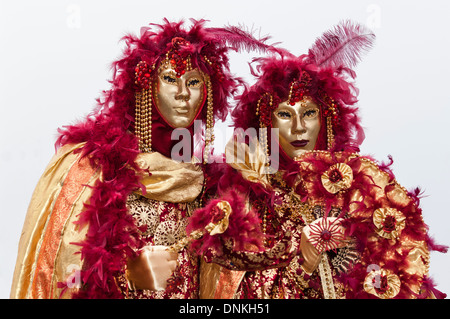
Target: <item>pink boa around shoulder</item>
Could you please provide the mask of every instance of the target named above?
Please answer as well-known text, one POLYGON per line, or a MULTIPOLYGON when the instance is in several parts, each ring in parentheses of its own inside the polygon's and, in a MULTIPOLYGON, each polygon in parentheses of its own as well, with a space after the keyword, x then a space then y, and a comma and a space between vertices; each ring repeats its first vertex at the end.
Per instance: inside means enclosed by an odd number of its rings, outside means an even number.
POLYGON ((233 250, 238 251, 250 250, 253 251, 260 251, 264 247, 263 242, 265 237, 260 228, 261 221, 258 216, 257 212, 252 209, 248 210, 245 198, 234 190, 230 190, 218 199, 211 200, 204 208, 196 210, 192 216, 186 230, 188 235, 195 231, 199 230, 203 231, 208 224, 214 221, 217 210, 217 204, 223 201, 229 202, 231 209, 231 213, 229 216, 229 222, 226 231, 221 234, 212 235, 206 231, 201 238, 191 242, 190 249, 199 255, 211 254, 212 253, 216 256, 221 256, 223 253, 223 246, 226 241, 231 241, 233 244, 233 250))

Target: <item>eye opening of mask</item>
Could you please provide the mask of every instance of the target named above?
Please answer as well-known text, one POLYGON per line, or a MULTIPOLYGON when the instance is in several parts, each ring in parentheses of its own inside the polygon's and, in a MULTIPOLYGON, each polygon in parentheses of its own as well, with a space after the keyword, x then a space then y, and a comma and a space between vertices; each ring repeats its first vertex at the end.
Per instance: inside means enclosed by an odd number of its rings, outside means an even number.
POLYGON ((179 83, 177 83, 178 81, 176 75, 173 71, 168 71, 170 72, 164 72, 160 73, 159 78, 165 83, 173 85, 177 85, 179 83))

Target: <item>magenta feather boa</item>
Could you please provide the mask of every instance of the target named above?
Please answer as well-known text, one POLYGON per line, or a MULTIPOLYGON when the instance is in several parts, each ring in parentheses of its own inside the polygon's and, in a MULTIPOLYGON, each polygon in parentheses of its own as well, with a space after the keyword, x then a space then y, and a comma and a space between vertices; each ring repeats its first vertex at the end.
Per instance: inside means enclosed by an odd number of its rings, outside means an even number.
POLYGON ((244 251, 250 248, 254 251, 258 251, 263 249, 263 244, 264 236, 260 228, 260 219, 258 213, 253 210, 247 210, 246 205, 246 198, 234 190, 230 190, 218 199, 211 200, 204 208, 195 211, 194 215, 190 218, 190 222, 186 230, 189 235, 196 230, 203 230, 213 219, 213 212, 219 202, 226 201, 230 204, 232 212, 229 217, 229 226, 223 234, 217 235, 211 235, 207 233, 201 238, 191 242, 190 249, 200 256, 208 256, 212 254, 216 257, 222 257, 224 242, 230 240, 233 244, 232 251, 244 251))

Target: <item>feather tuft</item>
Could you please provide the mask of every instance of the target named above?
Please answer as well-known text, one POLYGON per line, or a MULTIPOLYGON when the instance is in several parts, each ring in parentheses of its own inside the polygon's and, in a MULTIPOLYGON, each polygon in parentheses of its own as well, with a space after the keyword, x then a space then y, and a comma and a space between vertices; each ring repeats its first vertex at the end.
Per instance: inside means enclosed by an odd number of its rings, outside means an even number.
POLYGON ((205 229, 208 224, 212 221, 214 208, 221 201, 225 201, 230 204, 231 210, 228 226, 225 231, 221 234, 212 235, 205 232, 202 238, 190 241, 189 249, 199 255, 208 255, 212 253, 218 257, 224 255, 224 242, 229 241, 233 241, 233 250, 237 252, 246 250, 246 248, 251 247, 253 251, 262 251, 264 247, 263 239, 266 237, 259 227, 261 222, 256 211, 252 209, 247 210, 245 198, 240 194, 233 190, 222 195, 221 199, 216 199, 212 200, 204 207, 195 211, 189 221, 186 231, 189 236, 193 231, 205 229))
POLYGON ((210 28, 206 30, 210 31, 215 36, 217 41, 219 41, 224 45, 228 45, 233 49, 239 52, 244 50, 248 52, 255 51, 262 53, 269 52, 276 52, 281 54, 285 52, 285 50, 274 46, 280 43, 268 44, 265 43, 270 39, 270 36, 256 37, 254 29, 248 30, 244 25, 234 26, 229 25, 221 28, 210 28))
POLYGON ((308 54, 311 60, 313 60, 316 65, 323 67, 336 67, 353 68, 360 62, 362 55, 368 52, 372 47, 375 40, 375 34, 366 27, 360 24, 352 23, 349 19, 341 22, 332 29, 325 32, 322 36, 318 38, 310 49, 308 54))

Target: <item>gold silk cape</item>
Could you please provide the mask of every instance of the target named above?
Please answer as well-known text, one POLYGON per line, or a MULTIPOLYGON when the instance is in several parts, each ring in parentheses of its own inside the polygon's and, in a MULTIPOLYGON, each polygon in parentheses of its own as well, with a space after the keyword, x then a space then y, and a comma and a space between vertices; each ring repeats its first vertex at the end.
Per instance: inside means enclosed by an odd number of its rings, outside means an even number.
POLYGON ((78 229, 74 222, 83 208, 83 203, 88 200, 92 192, 91 188, 99 176, 99 172, 91 167, 87 158, 79 159, 79 155, 72 152, 83 145, 81 143, 76 145, 67 145, 59 149, 46 168, 35 189, 30 202, 20 239, 16 265, 14 273, 10 297, 24 299, 47 298, 58 298, 62 291, 58 287, 57 283, 65 281, 73 272, 81 269, 81 255, 77 254, 79 247, 70 243, 83 241, 86 229, 78 229))

